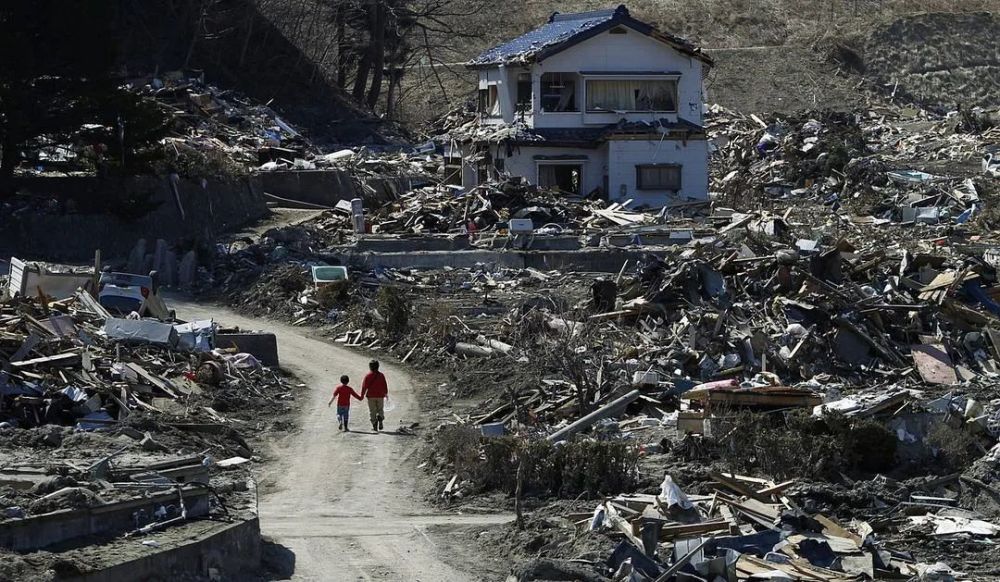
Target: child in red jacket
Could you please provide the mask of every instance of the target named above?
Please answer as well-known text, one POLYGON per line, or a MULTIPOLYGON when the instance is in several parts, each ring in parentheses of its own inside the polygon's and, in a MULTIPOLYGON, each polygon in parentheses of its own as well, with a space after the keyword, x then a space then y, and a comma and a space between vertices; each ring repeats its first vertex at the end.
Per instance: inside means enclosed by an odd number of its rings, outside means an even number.
POLYGON ((349 379, 348 375, 343 375, 340 379, 341 385, 336 387, 328 404, 328 408, 336 398, 337 402, 338 430, 349 431, 348 427, 350 408, 350 399, 352 396, 356 398, 360 401, 362 398, 353 388, 348 385, 349 379))

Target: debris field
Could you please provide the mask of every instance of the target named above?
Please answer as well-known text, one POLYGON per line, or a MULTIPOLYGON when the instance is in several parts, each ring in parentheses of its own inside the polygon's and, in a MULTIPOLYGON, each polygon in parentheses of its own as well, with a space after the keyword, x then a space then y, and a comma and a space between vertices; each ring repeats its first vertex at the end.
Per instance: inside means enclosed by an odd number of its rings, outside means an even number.
MULTIPOLYGON (((1000 360, 1000 248, 995 237, 997 131, 987 110, 944 116, 915 108, 877 105, 856 114, 816 112, 767 119, 714 108, 708 125, 714 143, 713 201, 656 211, 537 190, 513 178, 464 193, 441 182, 365 208, 366 234, 354 234, 349 204, 253 237, 224 243, 202 278, 206 288, 246 311, 311 326, 337 342, 427 371, 436 384, 423 395, 424 407, 439 412, 424 466, 436 476, 438 503, 460 507, 507 504, 524 516, 504 531, 478 533, 483 550, 511 563, 510 580, 985 579, 997 575, 993 550, 998 524, 1000 400, 993 389, 1000 360), (328 265, 345 265, 350 276, 331 284, 315 274, 328 265), (510 229, 517 218, 530 218, 536 227, 528 234, 510 229)), ((430 172, 444 161, 427 153, 376 157, 430 172)))
POLYGON ((113 316, 85 288, 59 300, 40 291, 38 297, 17 295, 0 303, 0 522, 0 579, 49 579, 55 572, 64 577, 98 575, 105 569, 148 556, 225 527, 251 522, 256 529, 257 485, 249 469, 262 461, 256 449, 266 433, 291 428, 289 416, 299 384, 276 368, 270 368, 243 350, 213 320, 186 323, 113 316), (105 517, 87 522, 91 514, 105 517))

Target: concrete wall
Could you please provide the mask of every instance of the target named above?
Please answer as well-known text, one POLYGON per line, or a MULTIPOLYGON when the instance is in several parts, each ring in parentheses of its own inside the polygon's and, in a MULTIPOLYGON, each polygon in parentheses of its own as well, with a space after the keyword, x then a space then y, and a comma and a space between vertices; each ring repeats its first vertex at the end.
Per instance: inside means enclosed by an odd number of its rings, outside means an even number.
MULTIPOLYGON (((176 492, 156 494, 147 498, 141 498, 89 508, 70 510, 62 510, 25 518, 7 520, 0 524, 0 547, 16 551, 30 551, 76 539, 99 535, 115 535, 135 529, 134 512, 141 510, 150 517, 157 509, 165 505, 176 505, 179 499, 176 492)), ((205 515, 209 512, 209 498, 207 488, 193 486, 184 489, 184 499, 189 518, 205 515)))
POLYGON ((108 214, 60 213, 45 214, 39 213, 0 217, 0 249, 25 259, 44 259, 75 261, 93 260, 95 250, 101 249, 105 257, 124 257, 140 238, 173 240, 186 239, 209 241, 216 235, 266 215, 267 209, 259 183, 254 176, 231 181, 209 180, 202 182, 183 180, 177 183, 177 198, 166 177, 143 176, 116 180, 91 177, 52 178, 28 178, 19 180, 17 186, 20 190, 43 196, 55 195, 64 200, 75 200, 78 208, 86 208, 88 197, 100 196, 102 191, 110 188, 149 196, 158 206, 143 217, 131 221, 108 214))
POLYGON ((529 267, 541 270, 560 270, 584 272, 618 273, 625 261, 641 261, 645 255, 666 256, 671 251, 639 248, 635 249, 598 249, 551 251, 510 251, 480 250, 448 252, 444 251, 373 253, 344 253, 333 258, 344 264, 352 264, 365 268, 380 266, 392 268, 436 269, 448 266, 455 268, 470 268, 481 264, 497 268, 523 269, 529 267))
POLYGON ((659 207, 672 202, 690 199, 706 199, 708 190, 708 155, 707 142, 703 140, 694 140, 684 141, 672 139, 657 140, 613 140, 609 142, 609 195, 611 200, 633 199, 635 205, 644 204, 651 207, 659 207), (636 164, 677 164, 682 166, 681 191, 676 194, 660 191, 638 190, 636 184, 636 164))
POLYGON ((195 578, 201 580, 212 579, 210 570, 214 570, 225 580, 254 579, 253 573, 260 567, 261 551, 259 520, 255 518, 231 524, 219 523, 211 530, 184 544, 114 565, 95 572, 64 579, 73 582, 141 582, 195 578))

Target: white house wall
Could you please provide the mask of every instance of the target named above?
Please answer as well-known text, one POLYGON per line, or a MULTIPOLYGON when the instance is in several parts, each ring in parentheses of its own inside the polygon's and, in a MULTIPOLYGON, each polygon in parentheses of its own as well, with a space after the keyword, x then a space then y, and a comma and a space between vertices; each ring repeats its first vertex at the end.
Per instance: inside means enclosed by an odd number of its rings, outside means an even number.
MULTIPOLYGON (((512 176, 521 177, 531 184, 537 184, 537 164, 542 160, 536 160, 534 156, 543 156, 566 155, 587 157, 579 162, 563 160, 568 163, 580 163, 583 167, 583 194, 587 194, 599 187, 603 187, 604 176, 608 174, 607 145, 598 149, 570 148, 514 147, 512 155, 508 159, 506 146, 492 146, 492 153, 494 158, 504 159, 504 170, 512 176)), ((475 163, 464 163, 462 175, 464 187, 470 187, 477 184, 477 172, 475 163)), ((471 149, 463 148, 467 156, 471 155, 471 149)))
POLYGON ((495 68, 484 69, 479 71, 479 89, 486 89, 492 85, 496 86, 501 109, 501 118, 495 118, 483 117, 481 121, 486 124, 512 123, 514 119, 517 83, 517 73, 524 69, 512 69, 502 65, 495 68))
MULTIPOLYGON (((551 114, 538 113, 540 105, 536 97, 534 104, 535 111, 534 122, 535 127, 578 127, 591 124, 606 124, 615 123, 623 117, 631 121, 652 120, 661 116, 676 122, 678 117, 702 125, 702 61, 677 51, 668 45, 623 26, 627 32, 623 34, 602 33, 555 54, 534 66, 532 71, 533 94, 537 96, 540 92, 540 81, 542 73, 555 72, 606 71, 627 72, 675 71, 681 74, 678 84, 678 114, 660 115, 648 113, 587 115, 582 112, 574 114, 561 113, 551 114)), ((577 92, 579 108, 584 111, 586 102, 585 82, 581 79, 577 92)))
MULTIPOLYGON (((505 160, 505 169, 510 175, 524 177, 529 183, 537 184, 537 164, 544 161, 536 160, 534 156, 550 156, 557 155, 586 156, 586 160, 576 161, 561 161, 565 163, 580 163, 583 167, 582 194, 586 195, 595 189, 603 186, 603 179, 607 172, 607 146, 599 149, 519 147, 514 149, 513 156, 505 160)), ((506 155, 506 147, 500 147, 500 155, 506 155)), ((560 163, 559 160, 551 163, 560 163)))
POLYGON ((703 140, 690 140, 686 141, 666 140, 613 140, 608 142, 609 185, 609 200, 618 201, 633 199, 635 205, 644 204, 651 207, 660 207, 674 200, 705 199, 708 191, 708 157, 707 142, 703 140), (637 190, 636 166, 644 164, 681 164, 681 190, 677 195, 664 191, 637 190))

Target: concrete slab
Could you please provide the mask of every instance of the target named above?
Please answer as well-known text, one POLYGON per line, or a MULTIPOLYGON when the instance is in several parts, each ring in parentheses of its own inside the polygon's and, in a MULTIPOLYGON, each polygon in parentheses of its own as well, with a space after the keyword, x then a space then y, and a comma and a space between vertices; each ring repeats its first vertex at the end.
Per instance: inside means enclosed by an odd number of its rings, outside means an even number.
MULTIPOLYGON (((143 510, 147 516, 152 516, 156 510, 166 505, 177 505, 178 497, 176 490, 90 508, 62 510, 20 519, 11 519, 0 523, 0 547, 18 551, 29 551, 96 535, 115 535, 136 529, 136 522, 132 514, 143 510)), ((184 501, 190 518, 207 515, 209 511, 209 490, 201 486, 184 487, 184 501)))

